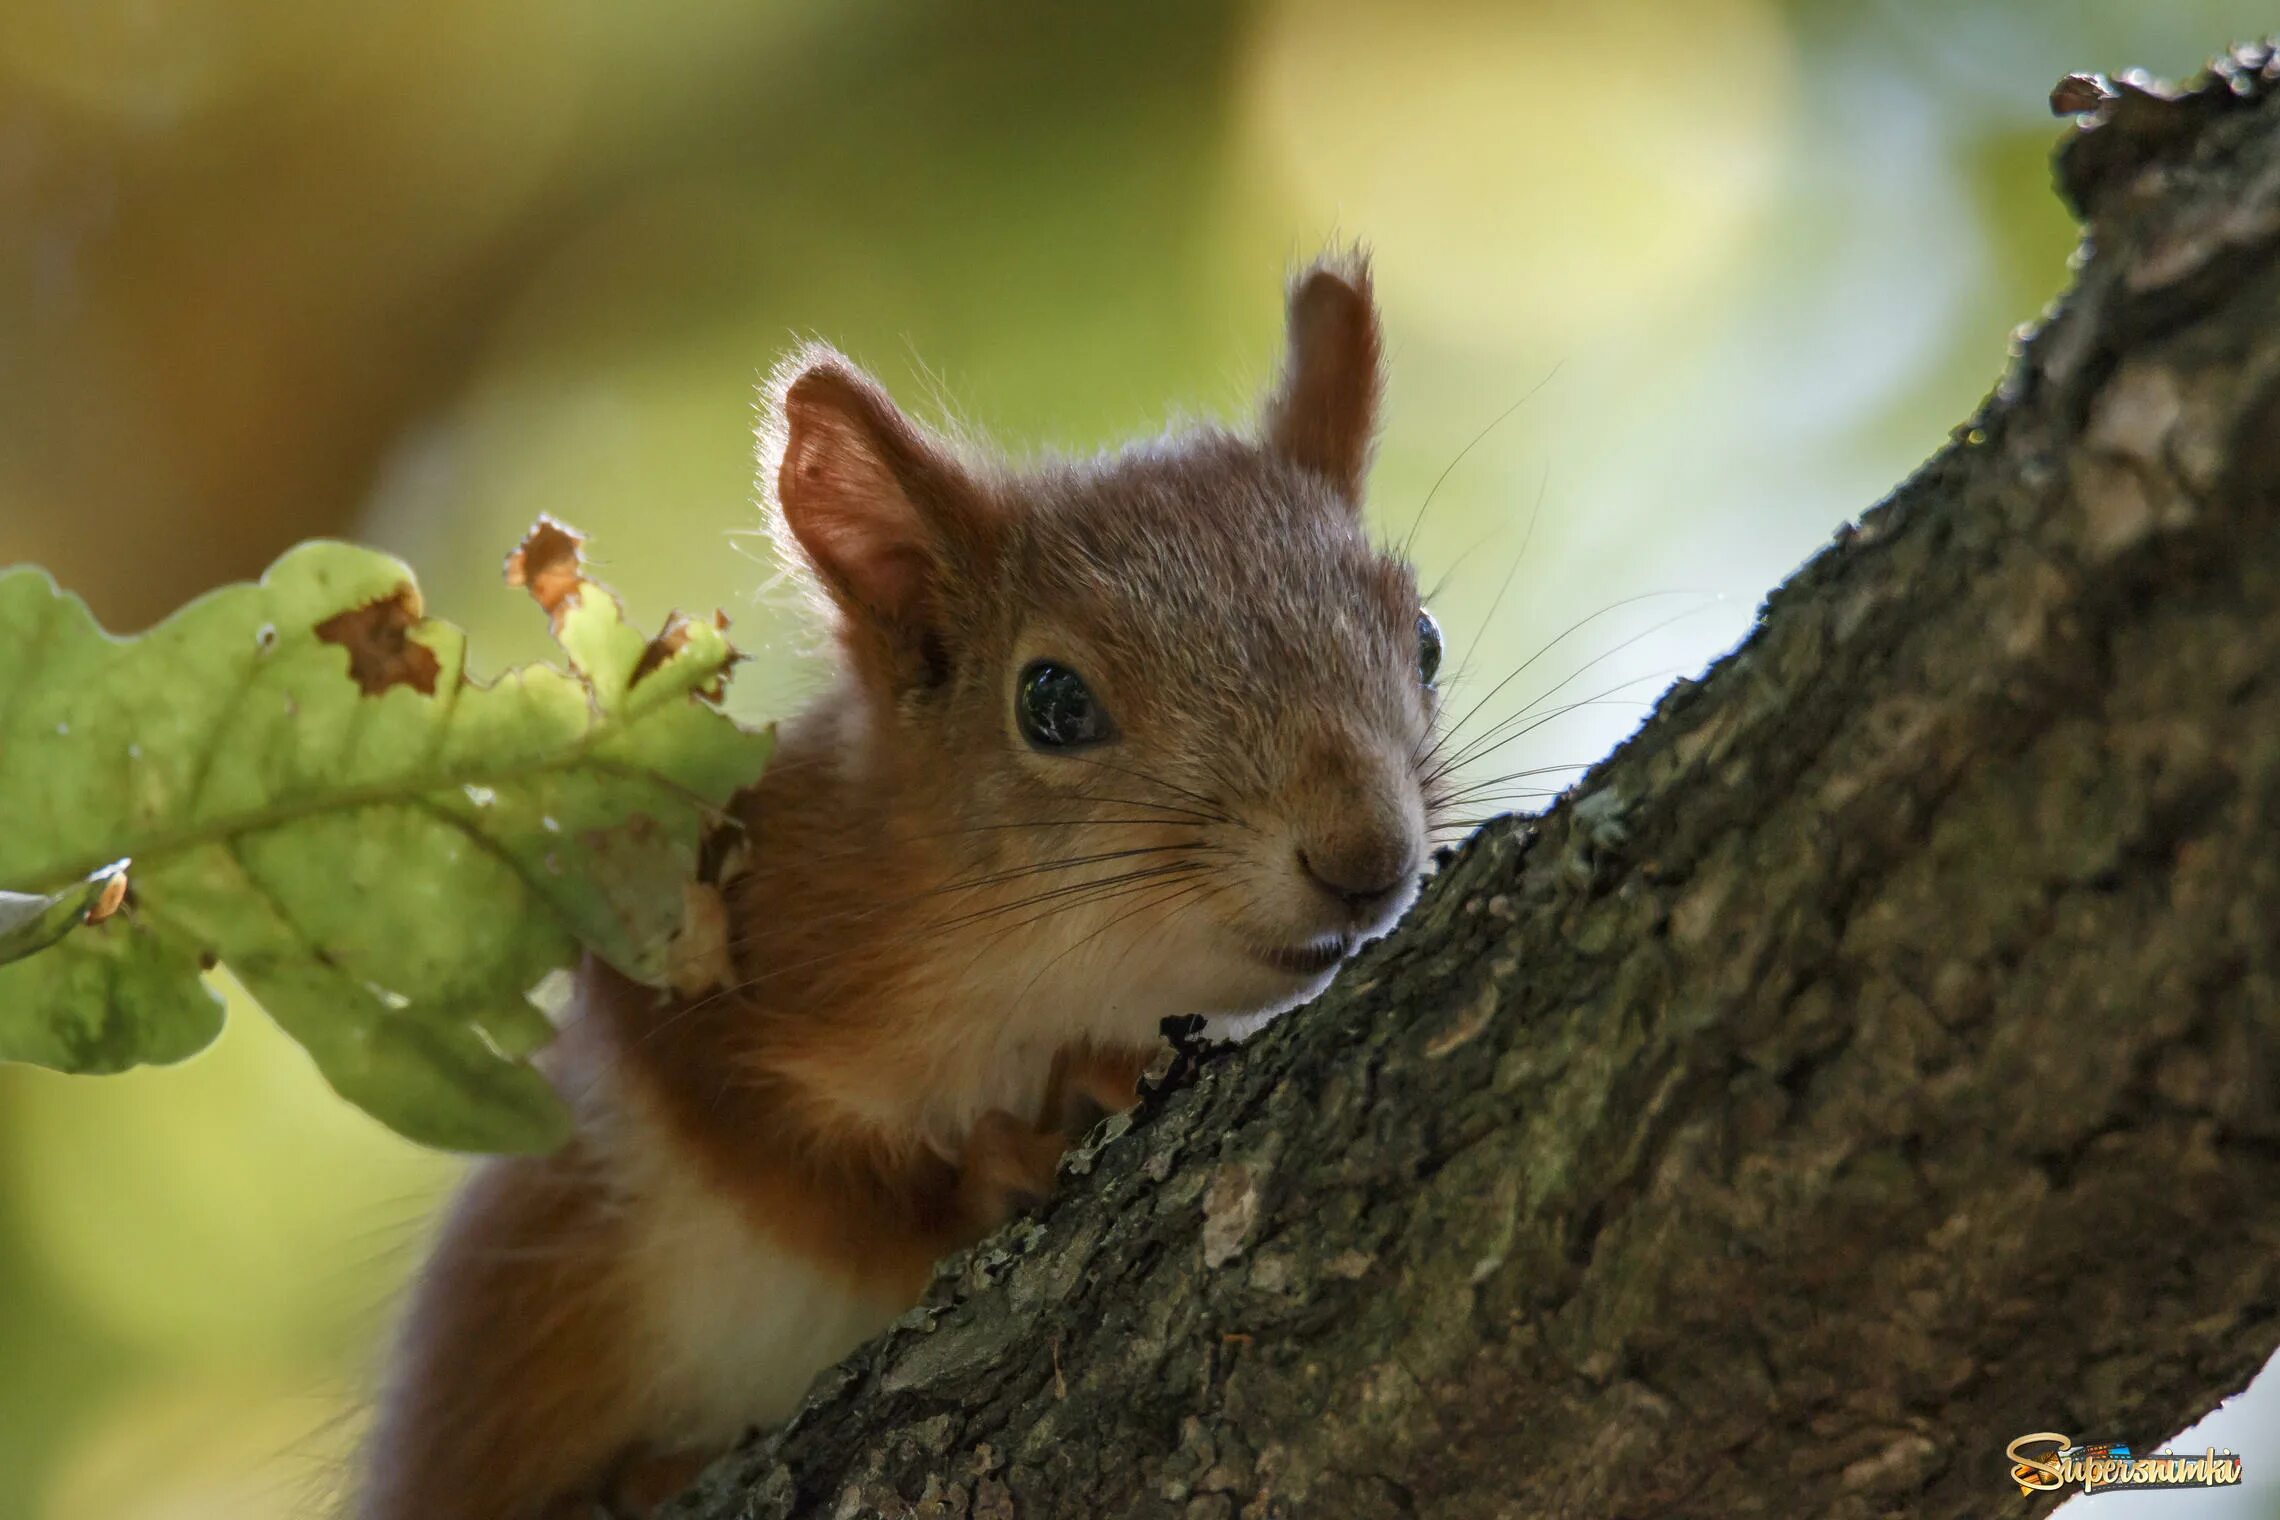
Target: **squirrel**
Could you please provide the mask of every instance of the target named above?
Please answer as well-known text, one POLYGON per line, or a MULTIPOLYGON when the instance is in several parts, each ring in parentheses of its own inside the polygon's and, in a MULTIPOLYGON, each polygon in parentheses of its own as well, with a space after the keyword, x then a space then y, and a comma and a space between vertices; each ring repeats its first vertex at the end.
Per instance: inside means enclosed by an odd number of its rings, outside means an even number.
POLYGON ((1369 540, 1361 510, 1381 391, 1381 331, 1364 257, 1326 255, 1289 284, 1285 357, 1256 429, 1183 428, 1096 459, 1013 467, 954 449, 907 418, 874 381, 835 351, 813 344, 779 365, 766 388, 759 473, 775 542, 836 632, 836 680, 787 724, 764 776, 731 805, 749 865, 725 884, 734 973, 723 990, 688 998, 650 990, 588 956, 547 1062, 576 1119, 563 1150, 482 1162, 462 1187, 408 1299, 352 1502, 356 1520, 548 1520, 648 1513, 749 1428, 788 1416, 814 1376, 917 1302, 937 1260, 1049 1192, 1059 1156, 1092 1117, 1131 1105, 1166 1018, 1216 1014, 1258 1020, 1316 995, 1357 944, 1388 929, 1416 893, 1433 817, 1424 761, 1435 728, 1440 637, 1408 564, 1369 540))

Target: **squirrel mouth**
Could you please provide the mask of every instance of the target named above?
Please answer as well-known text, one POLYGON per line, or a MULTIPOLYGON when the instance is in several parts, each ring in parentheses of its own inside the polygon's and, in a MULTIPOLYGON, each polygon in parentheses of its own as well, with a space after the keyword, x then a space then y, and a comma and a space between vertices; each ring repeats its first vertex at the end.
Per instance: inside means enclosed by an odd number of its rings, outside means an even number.
POLYGON ((1332 934, 1300 945, 1256 950, 1258 957, 1276 969, 1296 975, 1309 976, 1317 974, 1332 967, 1345 957, 1351 947, 1350 937, 1340 934, 1332 934))

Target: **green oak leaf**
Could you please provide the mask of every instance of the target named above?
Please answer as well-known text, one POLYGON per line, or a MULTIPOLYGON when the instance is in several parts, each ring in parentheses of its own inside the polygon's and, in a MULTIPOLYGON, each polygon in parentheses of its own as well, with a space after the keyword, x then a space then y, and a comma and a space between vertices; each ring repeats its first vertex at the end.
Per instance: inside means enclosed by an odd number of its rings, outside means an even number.
POLYGON ((423 614, 410 571, 382 553, 330 541, 298 546, 255 583, 213 591, 136 638, 113 637, 39 569, 0 571, 0 890, 68 903, 106 863, 133 858, 133 892, 125 912, 78 928, 69 912, 52 944, 12 959, 0 937, 0 1057, 86 1073, 181 1059, 216 1036, 223 1007, 200 973, 219 961, 304 1048, 338 1092, 411 1138, 456 1150, 541 1150, 566 1133, 566 1111, 528 1057, 553 1031, 528 992, 585 945, 633 976, 662 984, 702 838, 723 804, 764 766, 770 736, 741 729, 709 704, 736 655, 718 626, 676 618, 656 641, 629 627, 615 598, 581 574, 575 536, 543 520, 509 566, 548 610, 570 666, 518 668, 487 684, 467 677, 463 634, 423 614))

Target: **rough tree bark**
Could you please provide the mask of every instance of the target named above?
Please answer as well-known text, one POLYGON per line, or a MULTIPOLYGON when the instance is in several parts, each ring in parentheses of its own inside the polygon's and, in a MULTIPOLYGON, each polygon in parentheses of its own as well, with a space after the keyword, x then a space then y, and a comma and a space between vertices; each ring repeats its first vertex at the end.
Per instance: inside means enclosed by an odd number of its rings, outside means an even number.
POLYGON ((2280 272, 2280 74, 2253 51, 2180 100, 2120 88, 2060 159, 2091 249, 2075 287, 1954 441, 1772 597, 1753 636, 1540 819, 1493 826, 1444 871, 1410 921, 1314 1005, 1092 1139, 1056 1201, 945 1271, 927 1304, 824 1380, 804 1412, 719 1467, 674 1510, 681 1517, 1262 1517, 1997 1514, 2030 1506, 2003 1478, 2002 1446, 2032 1429, 2149 1444, 2240 1388, 2280 1341, 2280 272))

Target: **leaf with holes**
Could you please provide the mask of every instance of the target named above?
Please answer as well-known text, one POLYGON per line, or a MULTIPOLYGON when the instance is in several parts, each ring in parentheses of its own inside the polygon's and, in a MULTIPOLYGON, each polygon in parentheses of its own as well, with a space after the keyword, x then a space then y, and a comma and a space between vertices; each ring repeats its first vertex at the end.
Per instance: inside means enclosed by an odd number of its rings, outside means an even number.
POLYGON ((1 941, 0 1057, 88 1073, 183 1058, 215 1037, 222 1005, 200 974, 219 961, 310 1054, 335 1089, 406 1136, 466 1151, 544 1149, 566 1131, 563 1107, 527 1058, 552 1032, 530 989, 586 945, 633 976, 664 983, 703 835, 731 794, 758 777, 770 741, 734 725, 713 706, 734 655, 720 623, 673 618, 655 640, 633 630, 613 596, 583 576, 576 535, 542 520, 507 566, 546 611, 570 668, 527 667, 485 684, 467 677, 463 634, 425 615, 411 574, 389 556, 334 542, 303 544, 255 583, 217 590, 137 638, 115 638, 38 569, 0 572, 0 887, 34 924, 1 941), (132 886, 120 911, 87 923, 103 870, 131 856, 132 886))

